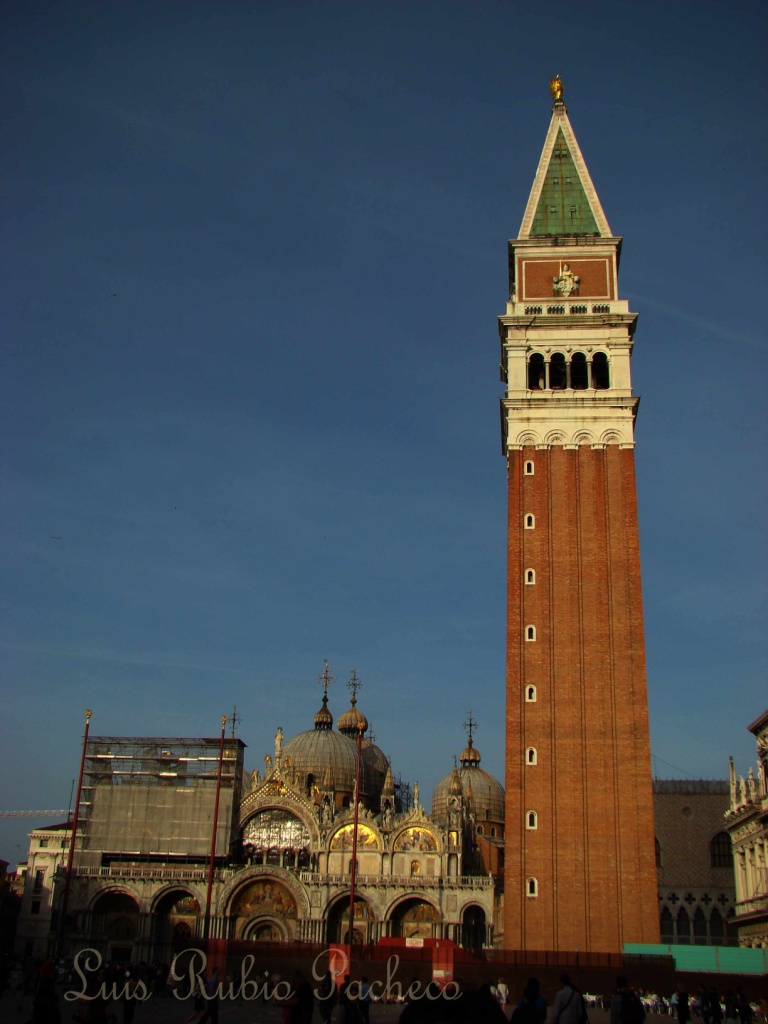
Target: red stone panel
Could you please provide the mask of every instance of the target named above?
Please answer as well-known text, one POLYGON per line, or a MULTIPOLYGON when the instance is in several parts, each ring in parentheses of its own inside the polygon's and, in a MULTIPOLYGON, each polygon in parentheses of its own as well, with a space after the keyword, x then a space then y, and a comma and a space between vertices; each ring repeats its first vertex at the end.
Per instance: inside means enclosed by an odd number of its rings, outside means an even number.
POLYGON ((569 264, 572 272, 580 278, 579 294, 568 297, 571 301, 583 298, 610 300, 614 298, 613 277, 613 260, 607 257, 596 257, 587 259, 552 259, 544 258, 520 259, 517 278, 520 283, 520 296, 523 301, 534 299, 547 299, 555 301, 562 298, 553 292, 553 278, 559 276, 565 263, 569 264))

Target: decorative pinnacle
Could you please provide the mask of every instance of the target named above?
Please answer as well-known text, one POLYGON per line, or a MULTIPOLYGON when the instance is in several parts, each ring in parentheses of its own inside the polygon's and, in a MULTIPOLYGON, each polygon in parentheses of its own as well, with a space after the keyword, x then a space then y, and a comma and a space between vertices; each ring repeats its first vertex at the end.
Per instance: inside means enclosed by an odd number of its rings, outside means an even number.
POLYGON ((468 746, 471 747, 473 742, 473 729, 476 729, 478 725, 477 721, 473 719, 471 709, 470 709, 467 720, 462 724, 468 731, 468 746))
POLYGON ((324 670, 318 675, 317 680, 323 687, 324 691, 324 701, 327 701, 327 693, 329 686, 336 681, 336 675, 329 671, 328 659, 324 659, 324 670))
POLYGON ((549 80, 549 86, 551 98, 555 104, 563 104, 563 85, 560 73, 549 80))
POLYGON ((356 669, 350 669, 350 678, 347 684, 346 684, 352 695, 351 698, 351 704, 356 706, 357 698, 357 692, 364 686, 357 676, 356 669))

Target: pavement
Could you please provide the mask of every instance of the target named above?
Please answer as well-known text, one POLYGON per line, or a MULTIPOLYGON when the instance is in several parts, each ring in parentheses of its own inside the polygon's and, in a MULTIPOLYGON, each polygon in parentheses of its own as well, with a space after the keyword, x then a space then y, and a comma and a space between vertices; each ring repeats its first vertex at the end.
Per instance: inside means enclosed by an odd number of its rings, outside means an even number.
MULTIPOLYGON (((251 1002, 221 1001, 219 1005, 219 1021, 223 1024, 283 1024, 282 1007, 255 1000, 251 1002)), ((172 997, 154 997, 136 1006, 134 1024, 183 1024, 193 1012, 192 1001, 178 1000, 172 997)), ((32 1017, 32 997, 6 992, 0 1003, 0 1024, 30 1024, 32 1017)), ((373 1004, 370 1009, 370 1024, 396 1024, 402 1011, 402 1005, 383 1005, 373 1004)), ((58 990, 62 1024, 71 1024, 74 1004, 63 1000, 63 988, 59 985, 58 990)), ((589 1009, 590 1024, 608 1024, 610 1014, 606 1011, 589 1009)), ((646 1018, 646 1024, 669 1024, 673 1018, 650 1015, 646 1018)), ((123 1024, 122 1005, 118 1003, 112 1007, 116 1024, 123 1024)), ((333 1019, 334 1024, 342 1024, 341 1014, 337 1006, 333 1019)), ((312 1024, 319 1024, 319 1013, 315 1010, 312 1024)), ((507 1007, 507 1016, 511 1014, 511 1007, 507 1007)))

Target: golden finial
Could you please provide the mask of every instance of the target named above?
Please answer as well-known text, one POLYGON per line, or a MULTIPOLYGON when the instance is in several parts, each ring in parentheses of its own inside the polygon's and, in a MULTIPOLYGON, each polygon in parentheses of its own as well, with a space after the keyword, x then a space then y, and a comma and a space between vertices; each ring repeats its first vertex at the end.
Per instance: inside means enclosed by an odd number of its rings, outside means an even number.
POLYGON ((551 96, 554 103, 563 103, 563 84, 559 73, 549 81, 549 87, 551 96))

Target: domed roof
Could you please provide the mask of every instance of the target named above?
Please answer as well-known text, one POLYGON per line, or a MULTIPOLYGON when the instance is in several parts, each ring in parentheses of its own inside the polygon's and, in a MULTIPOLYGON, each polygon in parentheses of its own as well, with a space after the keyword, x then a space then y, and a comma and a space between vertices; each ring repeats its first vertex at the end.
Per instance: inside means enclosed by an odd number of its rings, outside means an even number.
POLYGON ((505 794, 504 787, 497 779, 480 767, 481 754, 473 745, 472 730, 476 725, 470 713, 468 722, 469 730, 467 747, 463 750, 459 759, 462 767, 457 766, 437 784, 433 794, 432 805, 432 817, 439 822, 446 822, 448 818, 448 802, 450 795, 456 795, 459 781, 464 799, 471 799, 471 808, 477 821, 492 821, 502 823, 505 817, 505 794))
MULTIPOLYGON (((353 669, 351 685, 352 693, 351 707, 338 719, 338 732, 333 729, 334 718, 328 706, 328 689, 335 679, 326 662, 318 680, 323 687, 322 706, 314 716, 314 729, 303 732, 292 738, 283 745, 281 759, 283 767, 300 775, 304 784, 309 775, 313 776, 313 784, 321 789, 332 784, 337 792, 350 795, 354 792, 357 761, 357 737, 368 728, 367 718, 356 708, 356 691, 361 685, 353 669)), ((369 740, 363 739, 361 749, 361 770, 360 787, 361 797, 377 797, 380 793, 386 776, 387 760, 383 753, 369 740)))
MULTIPOLYGON (((472 808, 477 821, 491 821, 503 823, 505 816, 505 791, 501 783, 489 773, 475 764, 458 770, 461 781, 463 795, 465 799, 471 796, 472 808)), ((439 822, 448 821, 448 804, 453 776, 452 771, 438 783, 434 791, 432 801, 432 817, 439 822)))
MULTIPOLYGON (((282 750, 282 764, 286 764, 289 757, 291 767, 304 776, 312 774, 318 787, 323 785, 327 770, 331 769, 334 786, 338 791, 354 792, 357 754, 355 742, 334 730, 316 725, 315 729, 302 732, 285 743, 282 750)), ((366 790, 365 780, 361 780, 361 789, 366 790)))
POLYGON ((368 738, 363 738, 361 748, 361 757, 366 766, 370 769, 375 789, 377 793, 381 793, 383 788, 389 766, 389 762, 387 757, 379 747, 374 744, 372 740, 368 738))

